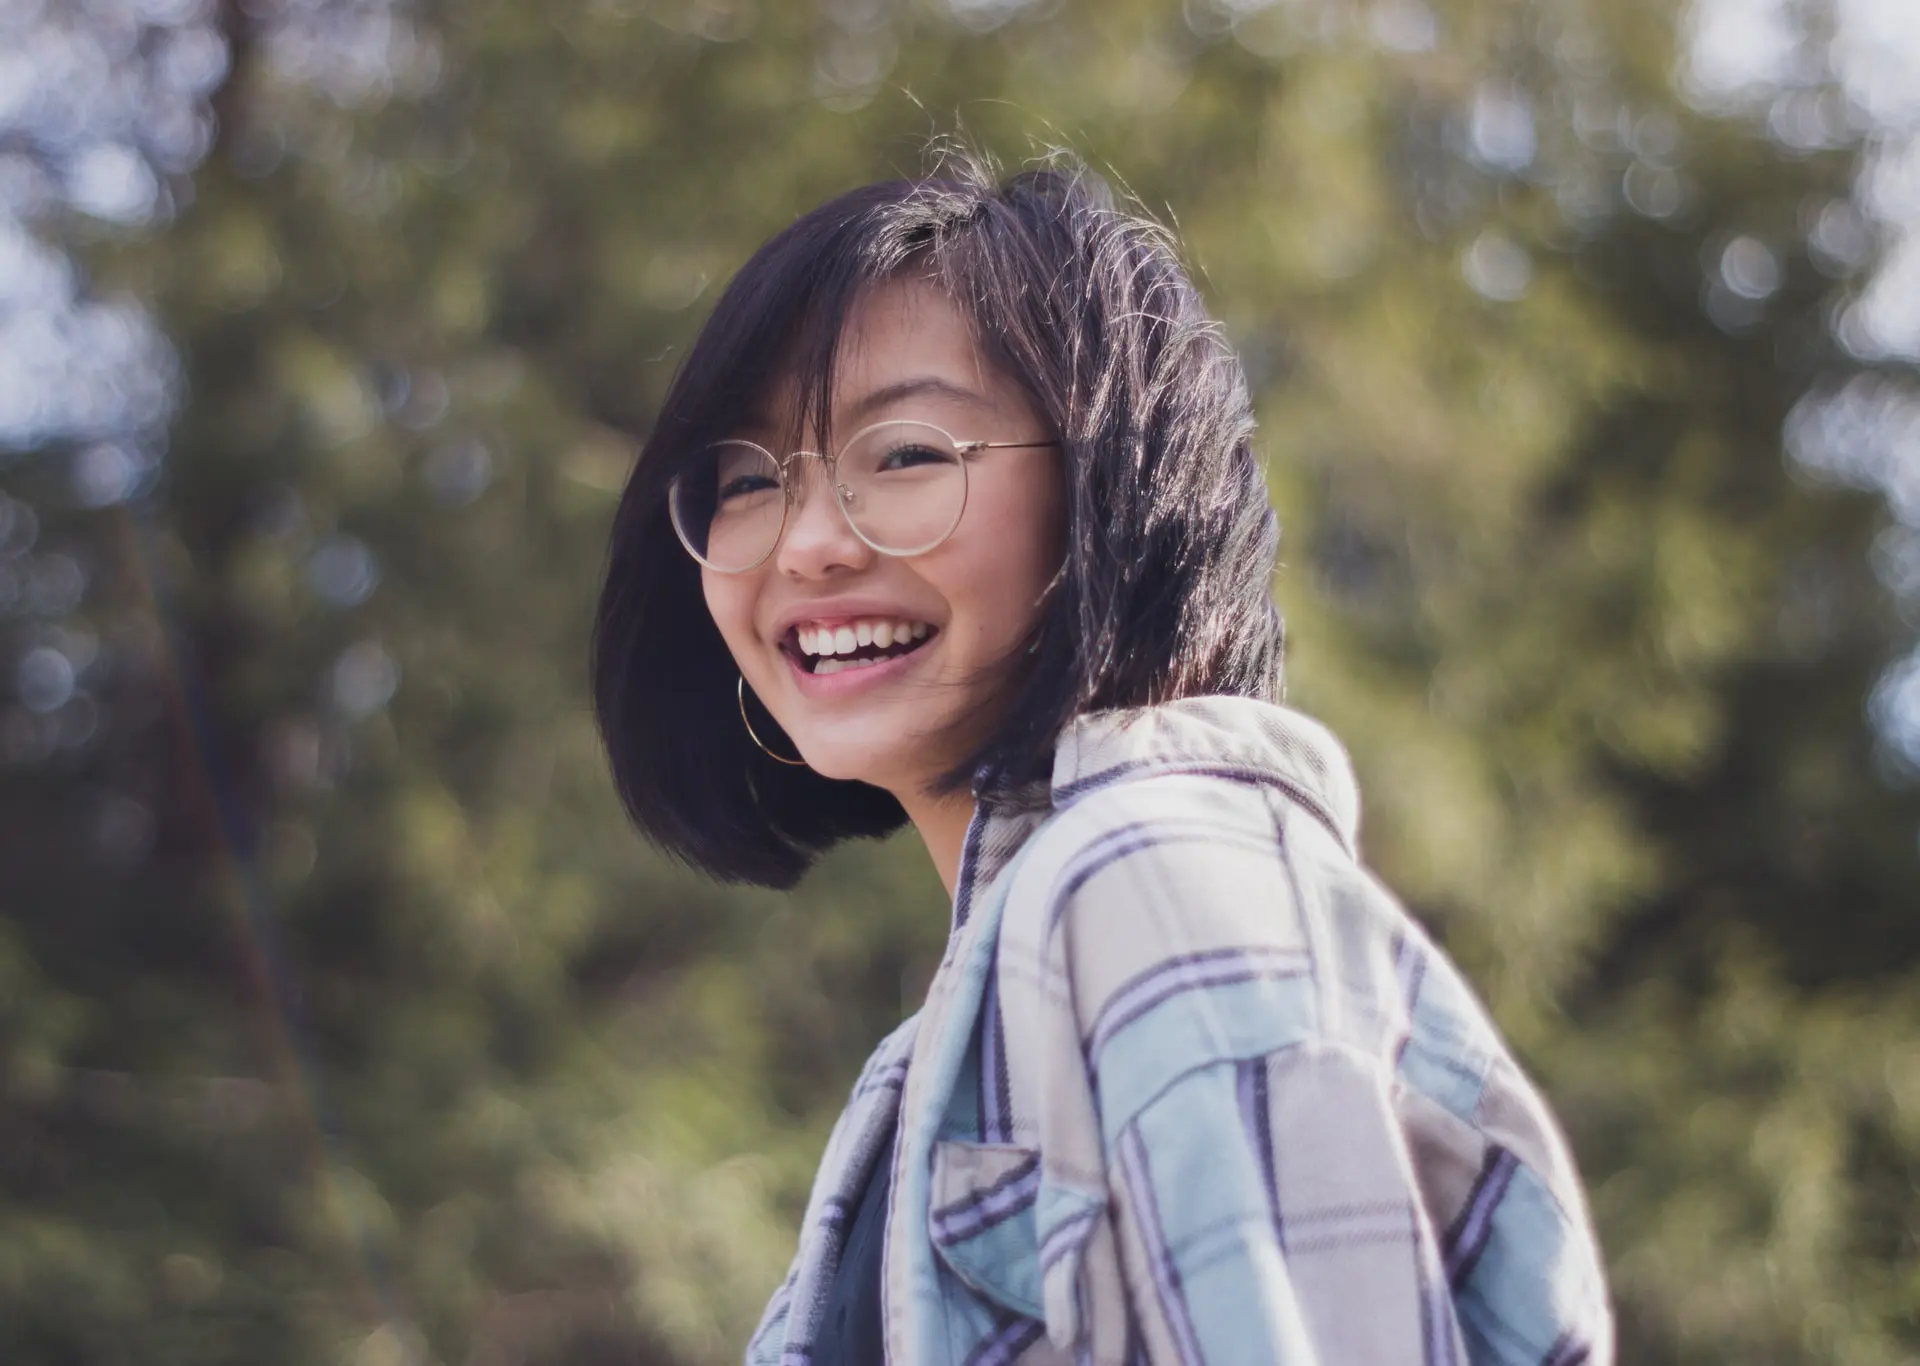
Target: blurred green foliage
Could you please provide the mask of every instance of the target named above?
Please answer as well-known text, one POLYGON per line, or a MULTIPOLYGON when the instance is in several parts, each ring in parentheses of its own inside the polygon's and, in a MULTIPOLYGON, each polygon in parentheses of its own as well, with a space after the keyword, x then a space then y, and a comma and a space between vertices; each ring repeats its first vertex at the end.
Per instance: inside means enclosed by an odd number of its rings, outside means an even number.
POLYGON ((1914 643, 1914 609, 1872 572, 1899 527, 1876 496, 1820 481, 1782 455, 1789 415, 1863 374, 1906 380, 1834 329, 1869 262, 1842 249, 1867 130, 1844 116, 1783 139, 1774 106, 1685 98, 1682 10, 1664 0, 1331 1, 472 0, 414 5, 258 2, 207 11, 227 51, 205 163, 162 172, 167 222, 117 227, 56 204, 38 230, 84 264, 87 297, 138 299, 179 352, 182 396, 156 479, 121 496, 87 498, 81 444, 48 437, 0 466, 0 488, 36 518, 35 556, 84 570, 85 592, 0 616, 0 647, 82 660, 74 699, 38 709, 22 682, 0 734, 0 1359, 10 1363, 711 1363, 732 1358, 782 1271, 823 1134, 870 1044, 919 1000, 947 927, 939 886, 910 840, 841 850, 790 897, 709 886, 641 847, 617 811, 585 706, 584 642, 614 496, 677 358, 729 270, 796 213, 858 182, 921 169, 927 137, 957 129, 1010 164, 1068 143, 1174 223, 1255 384, 1284 542, 1292 701, 1335 726, 1361 768, 1369 859, 1462 962, 1555 1102, 1579 1153, 1612 1267, 1627 1363, 1901 1363, 1920 1356, 1920 795, 1865 705, 1881 671, 1914 643))

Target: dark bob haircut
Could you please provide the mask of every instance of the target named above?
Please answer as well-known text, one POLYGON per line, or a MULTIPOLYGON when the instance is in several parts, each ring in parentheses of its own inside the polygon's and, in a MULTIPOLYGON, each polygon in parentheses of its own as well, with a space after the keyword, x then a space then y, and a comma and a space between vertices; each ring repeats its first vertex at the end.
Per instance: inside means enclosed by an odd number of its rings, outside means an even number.
MULTIPOLYGON (((858 188, 812 211, 760 247, 729 284, 677 373, 618 505, 593 639, 593 698, 617 787, 638 828, 674 856, 723 880, 789 887, 836 841, 895 830, 905 814, 887 791, 776 763, 753 745, 736 707, 736 668, 704 605, 698 569, 670 529, 666 485, 689 453, 727 432, 783 383, 796 396, 795 431, 825 434, 840 331, 865 289, 910 272, 941 286, 970 324, 982 354, 1020 384, 1059 437, 1066 482, 1066 557, 994 728, 938 786, 989 803, 1014 800, 1050 774, 1056 739, 1076 714, 1209 694, 1280 698, 1283 630, 1270 596, 1279 532, 1250 440, 1254 422, 1242 368, 1206 311, 1163 228, 1117 207, 1104 182, 1077 164, 1060 162, 998 182, 977 158, 957 155, 931 176, 858 188)), ((761 738, 787 753, 792 747, 767 717, 761 738)))

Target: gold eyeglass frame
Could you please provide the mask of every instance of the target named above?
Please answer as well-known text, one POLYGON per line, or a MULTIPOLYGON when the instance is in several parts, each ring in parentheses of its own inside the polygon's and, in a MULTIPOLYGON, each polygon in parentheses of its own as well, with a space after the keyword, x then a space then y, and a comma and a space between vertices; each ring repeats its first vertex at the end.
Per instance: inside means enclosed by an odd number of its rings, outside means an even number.
POLYGON ((777 471, 783 496, 779 523, 760 558, 738 568, 718 567, 697 552, 681 524, 674 492, 682 475, 676 474, 669 482, 669 515, 677 537, 690 556, 701 566, 721 574, 745 574, 761 566, 778 548, 789 513, 797 502, 794 479, 789 476, 794 461, 804 459, 822 460, 836 505, 850 530, 874 552, 901 559, 927 553, 948 540, 964 515, 971 489, 966 460, 961 459, 961 498, 951 521, 938 537, 915 549, 897 550, 878 544, 859 528, 846 504, 851 492, 837 480, 838 461, 858 440, 883 427, 909 425, 939 433, 961 457, 992 449, 1027 449, 1059 446, 1059 439, 1019 442, 958 439, 939 425, 917 419, 901 418, 867 424, 848 437, 833 456, 810 450, 793 450, 783 459, 758 443, 741 438, 727 438, 710 443, 703 451, 726 445, 748 446, 766 456, 777 471))

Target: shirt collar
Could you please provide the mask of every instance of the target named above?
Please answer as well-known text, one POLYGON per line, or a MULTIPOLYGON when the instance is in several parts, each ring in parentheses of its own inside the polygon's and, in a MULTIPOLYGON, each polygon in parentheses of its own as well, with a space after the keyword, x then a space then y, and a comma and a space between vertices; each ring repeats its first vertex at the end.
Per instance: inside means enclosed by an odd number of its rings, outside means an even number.
POLYGON ((1347 754, 1328 729, 1304 714, 1276 704, 1245 697, 1213 696, 1191 698, 1140 710, 1095 712, 1080 717, 1064 732, 1057 747, 1051 786, 1051 803, 1056 810, 1110 783, 1170 772, 1213 772, 1245 781, 1272 783, 1311 809, 1351 854, 1357 853, 1359 806, 1357 786, 1347 754))
POLYGON ((1061 732, 1050 784, 979 808, 969 826, 954 898, 954 929, 965 923, 978 890, 989 886, 1048 815, 1105 786, 1166 773, 1211 773, 1241 781, 1273 785, 1303 806, 1334 834, 1348 853, 1357 856, 1359 805, 1357 786, 1349 759, 1337 739, 1320 723, 1288 707, 1245 697, 1215 696, 1184 699, 1148 708, 1091 712, 1076 718, 1061 732))

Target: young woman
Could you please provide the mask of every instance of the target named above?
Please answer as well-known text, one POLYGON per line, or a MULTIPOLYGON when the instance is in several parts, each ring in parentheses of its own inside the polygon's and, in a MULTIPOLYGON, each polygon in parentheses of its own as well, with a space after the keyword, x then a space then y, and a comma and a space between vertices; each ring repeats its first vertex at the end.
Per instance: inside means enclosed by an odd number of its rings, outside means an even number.
POLYGON ((1277 548, 1243 375, 1158 228, 1122 212, 1085 170, 1035 170, 998 185, 964 164, 927 180, 871 185, 818 208, 763 246, 728 287, 677 376, 620 505, 596 631, 595 700, 619 789, 643 832, 719 878, 788 887, 834 842, 914 824, 952 897, 951 942, 921 1010, 878 1046, 829 1142, 792 1267, 747 1351, 750 1363, 1233 1362, 1333 1366, 1609 1363, 1613 1335, 1603 1275, 1578 1178, 1554 1121, 1458 973, 1357 859, 1357 797, 1345 754, 1322 726, 1280 705, 1282 629, 1268 592, 1277 548))

